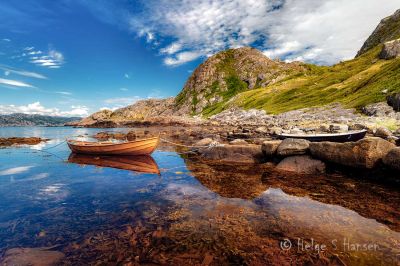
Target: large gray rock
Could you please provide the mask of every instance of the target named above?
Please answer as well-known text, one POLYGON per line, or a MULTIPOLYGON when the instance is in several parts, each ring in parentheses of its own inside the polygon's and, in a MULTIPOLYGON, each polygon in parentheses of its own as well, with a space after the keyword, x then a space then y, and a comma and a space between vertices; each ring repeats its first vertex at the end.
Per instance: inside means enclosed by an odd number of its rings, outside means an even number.
POLYGON ((226 145, 203 149, 199 151, 199 152, 204 159, 211 160, 216 160, 221 162, 230 163, 255 163, 263 161, 263 154, 261 149, 261 145, 256 145, 250 144, 248 145, 226 145))
POLYGON ((325 163, 319 160, 312 159, 310 156, 306 155, 301 155, 303 156, 294 156, 288 157, 284 159, 277 165, 277 169, 279 170, 308 174, 317 174, 324 173, 326 168, 325 163))
POLYGON ((398 148, 395 148, 390 151, 386 155, 383 159, 384 164, 395 170, 400 170, 400 147, 396 147, 398 148))
POLYGON ((397 40, 394 40, 384 43, 382 50, 379 55, 379 58, 388 60, 396 58, 400 56, 400 39, 395 39, 397 40))
POLYGON ((295 139, 287 138, 289 139, 284 139, 277 149, 277 154, 280 156, 284 156, 301 155, 306 154, 309 148, 309 141, 301 139, 295 139))
POLYGON ((393 107, 391 106, 386 102, 380 102, 376 103, 370 104, 362 108, 362 112, 368 116, 379 117, 383 117, 392 116, 394 112, 393 107))
POLYGON ((265 156, 265 157, 270 158, 274 157, 276 154, 276 153, 278 146, 283 142, 280 140, 271 140, 263 142, 262 147, 262 151, 265 156))
POLYGON ((348 166, 362 168, 374 168, 389 152, 395 145, 381 138, 373 137, 354 142, 340 143, 328 142, 310 143, 310 152, 313 157, 326 161, 348 166))

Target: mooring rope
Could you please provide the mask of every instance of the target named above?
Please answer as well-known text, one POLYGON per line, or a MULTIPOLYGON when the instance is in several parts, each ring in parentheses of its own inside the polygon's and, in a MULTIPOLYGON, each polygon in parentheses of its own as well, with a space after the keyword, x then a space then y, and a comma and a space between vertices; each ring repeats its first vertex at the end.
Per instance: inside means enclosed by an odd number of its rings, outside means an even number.
POLYGON ((50 148, 41 149, 41 151, 45 151, 51 149, 52 149, 61 145, 67 142, 67 140, 65 140, 60 143, 56 145, 49 147, 50 148))

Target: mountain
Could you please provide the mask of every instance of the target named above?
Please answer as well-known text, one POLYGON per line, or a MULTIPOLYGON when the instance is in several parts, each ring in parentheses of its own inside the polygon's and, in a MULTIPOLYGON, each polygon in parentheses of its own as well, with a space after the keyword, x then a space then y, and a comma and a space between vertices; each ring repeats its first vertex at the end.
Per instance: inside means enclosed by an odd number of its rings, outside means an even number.
POLYGON ((221 112, 226 109, 240 107, 245 109, 256 108, 275 114, 302 108, 321 106, 336 102, 347 108, 355 108, 360 109, 368 104, 384 101, 390 95, 400 92, 400 38, 400 9, 390 17, 383 19, 353 60, 345 61, 332 66, 321 66, 299 62, 286 63, 279 60, 272 60, 256 49, 248 47, 226 50, 211 56, 194 71, 185 84, 181 92, 174 98, 156 100, 152 99, 143 100, 124 108, 113 111, 101 111, 83 120, 79 125, 98 124, 102 121, 141 121, 168 116, 178 117, 194 115, 201 115, 207 117, 221 112))
POLYGON ((64 117, 50 116, 46 116, 33 114, 13 113, 15 114, 0 115, 0 126, 62 126, 70 122, 79 120, 82 118, 76 117, 64 117))
POLYGON ((368 39, 363 46, 355 59, 339 63, 332 66, 321 66, 296 62, 289 64, 271 60, 256 50, 248 48, 233 49, 222 52, 210 58, 196 69, 176 99, 178 107, 184 103, 186 112, 201 113, 207 117, 230 108, 235 107, 263 109, 269 113, 280 113, 297 109, 325 105, 335 102, 341 103, 344 107, 361 109, 367 104, 384 101, 388 95, 400 92, 400 40, 395 38, 400 38, 400 9, 391 16, 382 20, 377 28, 368 39), (209 83, 223 80, 228 81, 227 77, 236 82, 226 82, 227 86, 214 86, 222 89, 216 93, 219 97, 217 101, 207 95, 214 87, 209 83), (228 72, 221 66, 228 65, 228 72), (191 104, 191 109, 186 108, 191 104), (273 75, 269 76, 272 70, 273 75))
POLYGON ((400 8, 392 15, 381 20, 377 27, 365 42, 358 53, 357 52, 357 57, 360 56, 369 50, 375 47, 380 44, 393 40, 400 38, 400 8))
POLYGON ((205 114, 218 112, 219 106, 226 102, 233 96, 241 92, 259 88, 274 84, 291 76, 294 76, 304 72, 308 68, 307 64, 296 62, 290 63, 286 63, 276 60, 272 60, 267 57, 258 50, 250 47, 242 47, 244 48, 232 49, 220 52, 209 58, 196 69, 187 81, 183 89, 176 98, 176 107, 181 113, 196 114, 202 113, 205 114))

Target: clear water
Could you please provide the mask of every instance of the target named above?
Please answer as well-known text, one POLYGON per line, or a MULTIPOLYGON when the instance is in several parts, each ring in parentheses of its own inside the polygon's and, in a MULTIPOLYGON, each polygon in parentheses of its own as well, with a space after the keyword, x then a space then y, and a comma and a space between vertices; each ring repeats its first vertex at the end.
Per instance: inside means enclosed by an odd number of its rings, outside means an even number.
POLYGON ((45 247, 63 252, 66 257, 59 264, 125 263, 129 262, 186 265, 201 263, 215 265, 242 264, 256 265, 294 263, 398 265, 400 257, 400 226, 399 217, 400 195, 398 188, 379 184, 359 177, 351 178, 337 174, 315 177, 291 175, 276 172, 269 166, 223 166, 207 164, 194 159, 184 158, 175 152, 157 151, 152 155, 161 174, 142 173, 120 169, 67 162, 71 152, 63 141, 70 136, 87 138, 103 129, 45 128, 32 127, 18 128, 0 128, 0 137, 22 136, 50 138, 50 142, 33 146, 0 149, 0 254, 13 247, 45 247), (61 144, 48 152, 44 149, 61 144))

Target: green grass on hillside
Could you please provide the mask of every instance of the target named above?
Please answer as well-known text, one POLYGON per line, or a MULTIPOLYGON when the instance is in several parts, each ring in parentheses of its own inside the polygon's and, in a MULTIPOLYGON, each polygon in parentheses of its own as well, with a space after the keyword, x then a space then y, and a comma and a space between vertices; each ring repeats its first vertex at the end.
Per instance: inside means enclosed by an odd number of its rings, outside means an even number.
MULTIPOLYGON (((400 92, 400 59, 388 60, 378 60, 378 55, 382 48, 381 44, 361 56, 355 59, 337 64, 331 67, 322 66, 308 65, 308 71, 300 74, 294 74, 286 79, 272 85, 265 87, 240 93, 229 101, 210 106, 205 109, 203 113, 206 117, 217 113, 231 106, 238 106, 248 109, 252 108, 263 109, 270 113, 279 113, 302 108, 325 105, 330 103, 337 102, 341 103, 346 107, 353 108, 360 108, 368 104, 385 100, 386 94, 381 91, 387 90, 387 93, 400 92)), ((235 93, 230 93, 229 97, 233 97, 235 93)))

